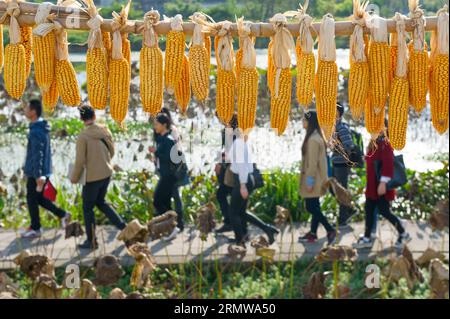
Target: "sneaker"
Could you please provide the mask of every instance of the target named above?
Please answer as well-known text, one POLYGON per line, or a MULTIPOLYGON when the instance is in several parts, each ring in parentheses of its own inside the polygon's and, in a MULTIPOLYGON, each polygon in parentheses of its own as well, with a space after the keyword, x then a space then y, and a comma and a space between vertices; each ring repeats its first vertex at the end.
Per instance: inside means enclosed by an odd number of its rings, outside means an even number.
POLYGON ((40 228, 39 230, 35 230, 30 227, 29 227, 25 229, 20 231, 19 233, 20 233, 21 238, 37 238, 41 236, 41 233, 42 235, 40 228))
POLYGON ((358 240, 356 244, 353 244, 353 247, 357 249, 367 248, 371 248, 373 245, 373 240, 362 235, 358 240))
POLYGON ((219 228, 215 230, 215 233, 219 234, 222 233, 229 232, 233 230, 231 226, 227 224, 225 224, 219 228))
POLYGON ((180 233, 180 229, 177 227, 175 227, 171 234, 167 236, 162 238, 164 242, 165 241, 171 241, 176 238, 179 233, 180 233))
POLYGON ((315 243, 317 240, 317 235, 314 234, 310 232, 309 232, 305 234, 305 235, 298 238, 298 241, 304 243, 315 243))
POLYGON ((91 242, 87 240, 86 239, 83 243, 78 245, 78 248, 81 249, 87 249, 94 250, 98 249, 98 245, 97 241, 91 242))
POLYGON ((404 248, 402 247, 412 239, 409 233, 405 232, 401 234, 400 234, 395 244, 395 247, 398 248, 404 248))
POLYGON ((72 215, 70 214, 72 213, 66 213, 66 214, 63 218, 62 217, 60 221, 61 223, 61 228, 64 229, 65 229, 68 224, 70 223, 72 215))
POLYGON ((334 231, 331 231, 327 233, 327 237, 328 245, 333 245, 335 243, 336 237, 337 236, 336 231, 332 230, 334 231))

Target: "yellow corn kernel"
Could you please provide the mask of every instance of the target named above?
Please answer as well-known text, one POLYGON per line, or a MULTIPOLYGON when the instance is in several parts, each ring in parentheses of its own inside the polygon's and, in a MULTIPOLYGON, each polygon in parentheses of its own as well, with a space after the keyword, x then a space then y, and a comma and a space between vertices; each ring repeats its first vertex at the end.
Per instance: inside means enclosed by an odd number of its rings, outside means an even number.
POLYGON ((93 48, 88 50, 86 60, 87 91, 89 100, 92 107, 96 109, 105 109, 107 104, 108 88, 108 72, 107 67, 108 63, 107 56, 107 51, 102 48, 93 48))
POLYGON ((420 52, 416 51, 412 48, 410 51, 410 57, 408 67, 409 97, 410 103, 416 112, 420 113, 426 106, 426 97, 428 89, 428 66, 429 62, 428 56, 428 52, 424 50, 425 51, 420 52))
POLYGON ((381 112, 376 113, 373 106, 373 100, 371 95, 371 91, 369 89, 369 95, 366 101, 364 111, 364 118, 366 130, 372 135, 372 139, 376 139, 385 128, 384 119, 385 121, 385 108, 382 109, 381 112))
POLYGON ((384 110, 389 90, 390 84, 389 79, 390 75, 390 51, 388 43, 375 42, 371 41, 370 43, 368 60, 369 66, 369 89, 371 92, 373 107, 376 114, 384 110))
POLYGON ((144 111, 154 116, 161 110, 163 101, 163 56, 160 48, 156 46, 152 47, 148 47, 144 46, 140 52, 140 95, 144 111))
POLYGON ((122 52, 123 56, 126 60, 128 63, 130 67, 130 73, 131 71, 131 46, 130 41, 128 38, 128 34, 126 33, 124 34, 122 34, 122 52))
MULTIPOLYGON (((270 110, 271 128, 275 129, 278 135, 282 135, 287 127, 289 120, 289 114, 291 105, 292 83, 292 79, 291 72, 289 68, 281 69, 280 75, 273 75, 275 76, 279 76, 278 92, 275 92, 277 88, 273 88, 274 91, 271 98, 271 108, 270 110)), ((279 72, 278 70, 275 72, 279 72)))
POLYGON ((33 45, 34 67, 36 82, 39 87, 44 91, 48 90, 52 84, 54 80, 55 74, 55 69, 56 59, 55 54, 56 50, 55 45, 55 36, 54 31, 52 31, 44 36, 33 35, 33 45))
POLYGON ((243 55, 243 50, 241 48, 236 51, 235 61, 236 77, 237 81, 239 78, 239 74, 241 67, 243 55))
POLYGON ((185 48, 185 34, 181 31, 176 31, 172 30, 168 32, 166 40, 165 63, 165 85, 166 89, 169 94, 173 94, 176 87, 181 78, 182 70, 185 48))
POLYGON ((187 110, 190 101, 191 95, 190 79, 189 72, 189 61, 186 55, 183 53, 183 59, 181 77, 176 86, 175 87, 175 98, 177 102, 179 109, 182 114, 185 114, 187 110))
POLYGON ((432 75, 430 91, 430 103, 433 127, 441 134, 445 133, 448 129, 449 125, 449 55, 437 54, 432 64, 432 75))
POLYGON ((26 55, 25 50, 22 44, 18 43, 16 44, 8 44, 5 49, 4 64, 4 76, 5 88, 8 93, 12 98, 16 99, 20 99, 24 92, 26 85, 27 76, 26 73, 26 55))
POLYGON ((4 54, 3 37, 3 26, 4 25, 0 24, 0 72, 2 71, 3 65, 4 54))
POLYGON ((204 102, 208 96, 209 92, 209 61, 208 52, 207 48, 203 45, 192 45, 189 50, 189 64, 190 68, 189 72, 190 74, 192 91, 196 99, 201 102, 204 102))
POLYGON ((54 110, 58 102, 59 96, 59 94, 57 88, 56 80, 55 79, 47 91, 43 91, 41 90, 43 106, 44 111, 48 113, 52 113, 54 110))
POLYGON ((313 53, 309 54, 301 54, 297 59, 297 72, 296 89, 297 101, 302 107, 307 108, 311 104, 313 97, 314 88, 315 68, 315 58, 313 53))
POLYGON ((121 126, 127 114, 128 109, 128 105, 130 90, 130 67, 126 59, 122 58, 123 59, 112 59, 110 63, 109 79, 110 95, 110 110, 112 118, 121 126))
POLYGON ((21 39, 21 43, 24 47, 25 48, 26 64, 26 70, 27 78, 29 75, 31 70, 32 56, 32 27, 25 26, 21 26, 23 27, 20 27, 21 39))
POLYGON ((390 47, 390 60, 389 77, 389 81, 391 81, 394 79, 397 65, 397 55, 398 49, 397 45, 393 45, 391 46, 390 47))
POLYGON ((348 87, 349 97, 349 106, 353 119, 358 120, 361 118, 364 111, 365 104, 368 96, 369 86, 369 66, 367 62, 352 62, 350 66, 349 79, 348 87))
POLYGON ((325 139, 329 140, 333 135, 336 118, 336 109, 338 85, 338 70, 335 61, 324 61, 319 59, 318 68, 315 81, 316 103, 316 108, 319 124, 324 134, 325 139))
POLYGON ((273 41, 272 39, 269 43, 268 48, 268 60, 267 79, 267 84, 271 95, 273 95, 273 91, 275 80, 275 74, 276 70, 273 59, 272 52, 273 41))
POLYGON ((258 80, 259 76, 258 71, 254 68, 241 68, 239 72, 238 90, 237 109, 238 123, 240 128, 244 131, 253 128, 255 125, 256 112, 257 108, 258 84, 258 80))
POLYGON ((403 149, 406 143, 406 136, 408 119, 409 97, 409 86, 407 78, 395 77, 392 82, 389 105, 388 116, 388 127, 390 143, 395 150, 399 150, 403 149))
POLYGON ((109 63, 111 59, 112 53, 112 43, 111 36, 110 32, 102 32, 102 37, 103 47, 104 47, 106 51, 107 63, 108 63, 107 66, 109 66, 109 63))
POLYGON ((217 81, 216 104, 216 110, 218 118, 224 123, 229 123, 234 113, 235 95, 236 80, 235 75, 233 71, 228 71, 218 68, 217 73, 217 81))
POLYGON ((60 60, 56 62, 56 84, 57 90, 60 95, 62 103, 69 106, 78 106, 81 102, 81 98, 75 71, 71 62, 67 60, 60 60))

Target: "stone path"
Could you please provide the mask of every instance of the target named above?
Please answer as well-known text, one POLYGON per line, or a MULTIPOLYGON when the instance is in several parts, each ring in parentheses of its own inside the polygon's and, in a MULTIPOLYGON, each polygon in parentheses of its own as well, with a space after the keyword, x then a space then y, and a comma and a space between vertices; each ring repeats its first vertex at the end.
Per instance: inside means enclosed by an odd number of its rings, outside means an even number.
MULTIPOLYGON (((128 255, 122 242, 116 240, 118 231, 109 226, 98 227, 98 239, 101 247, 95 252, 80 251, 76 249, 76 241, 73 237, 65 241, 63 230, 57 229, 46 230, 40 239, 28 240, 20 239, 14 230, 0 230, 0 269, 10 269, 16 267, 12 260, 23 249, 28 249, 32 252, 44 254, 53 258, 58 266, 74 263, 90 266, 95 258, 103 254, 112 254, 119 257, 123 265, 129 265, 133 263, 133 259, 128 255)), ((232 237, 232 233, 219 236, 209 235, 206 241, 201 241, 198 233, 193 227, 189 227, 173 241, 169 243, 158 241, 149 242, 150 249, 159 264, 174 264, 198 260, 228 262, 227 249, 229 244, 226 236, 232 237)), ((272 248, 276 250, 275 261, 288 261, 293 259, 314 257, 326 243, 324 229, 319 230, 319 241, 314 244, 302 244, 297 242, 297 237, 307 231, 306 225, 296 224, 293 228, 287 227, 278 237, 272 248)), ((416 257, 420 256, 423 251, 429 247, 442 252, 448 257, 449 249, 449 232, 433 232, 428 223, 406 221, 405 225, 413 240, 407 245, 416 257)), ((398 252, 393 245, 396 239, 396 232, 388 222, 382 221, 379 225, 376 241, 372 249, 358 250, 358 258, 362 260, 398 252)), ((350 245, 355 242, 364 227, 363 223, 354 223, 349 229, 340 231, 339 245, 350 245)), ((243 261, 252 262, 260 258, 255 255, 255 250, 248 245, 247 254, 243 261)), ((261 234, 258 230, 251 228, 251 237, 261 234)))

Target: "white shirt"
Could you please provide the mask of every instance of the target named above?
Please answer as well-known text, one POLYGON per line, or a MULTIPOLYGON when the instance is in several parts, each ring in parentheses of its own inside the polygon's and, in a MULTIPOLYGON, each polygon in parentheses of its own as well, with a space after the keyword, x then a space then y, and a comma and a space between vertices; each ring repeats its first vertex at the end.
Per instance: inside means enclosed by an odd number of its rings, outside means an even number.
POLYGON ((237 137, 233 143, 229 151, 227 152, 226 157, 227 162, 231 163, 230 170, 235 174, 239 175, 239 182, 242 184, 247 183, 249 174, 253 173, 253 164, 251 148, 248 141, 246 143, 241 137, 237 137))

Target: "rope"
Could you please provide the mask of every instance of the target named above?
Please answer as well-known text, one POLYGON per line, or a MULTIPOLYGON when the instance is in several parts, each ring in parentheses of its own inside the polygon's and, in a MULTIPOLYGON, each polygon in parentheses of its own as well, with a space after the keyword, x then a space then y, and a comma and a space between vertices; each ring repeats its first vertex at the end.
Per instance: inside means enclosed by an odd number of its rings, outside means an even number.
POLYGON ((17 19, 20 15, 20 9, 19 5, 16 0, 10 0, 12 1, 7 1, 7 6, 6 10, 2 16, 0 18, 0 24, 4 24, 7 20, 9 18, 10 18, 10 22, 9 20, 10 26, 9 30, 10 40, 10 44, 16 44, 21 42, 20 27, 18 22, 17 19))
POLYGON ((414 28, 413 33, 413 41, 414 51, 418 52, 422 52, 424 50, 425 42, 425 27, 426 21, 424 17, 424 12, 419 5, 418 0, 408 0, 409 10, 410 8, 409 16, 412 20, 412 24, 414 28))
POLYGON ((112 33, 113 37, 112 42, 113 40, 112 47, 112 59, 119 60, 123 58, 122 47, 122 36, 121 32, 124 31, 127 24, 129 9, 130 11, 131 0, 129 0, 126 6, 122 8, 120 14, 113 12, 113 20, 111 24, 112 33))
POLYGON ((98 13, 98 11, 93 1, 94 0, 84 0, 88 6, 88 13, 90 17, 87 24, 90 29, 88 39, 88 48, 103 48, 102 34, 101 30, 101 26, 104 20, 98 13))
POLYGON ((53 31, 57 29, 61 29, 62 25, 56 21, 55 22, 56 17, 56 13, 51 13, 51 11, 53 4, 48 2, 44 2, 39 5, 35 17, 36 26, 33 30, 33 34, 39 36, 43 37, 53 31))
POLYGON ((140 27, 138 31, 143 33, 143 44, 147 47, 154 47, 157 45, 158 41, 158 36, 154 29, 154 26, 158 24, 160 20, 160 15, 158 11, 156 10, 151 10, 144 15, 144 24, 140 27))

